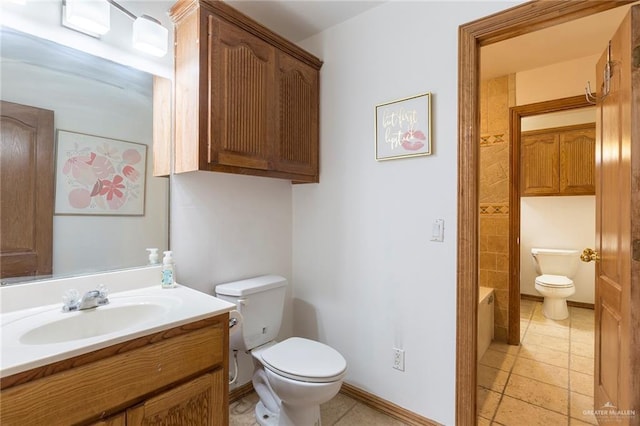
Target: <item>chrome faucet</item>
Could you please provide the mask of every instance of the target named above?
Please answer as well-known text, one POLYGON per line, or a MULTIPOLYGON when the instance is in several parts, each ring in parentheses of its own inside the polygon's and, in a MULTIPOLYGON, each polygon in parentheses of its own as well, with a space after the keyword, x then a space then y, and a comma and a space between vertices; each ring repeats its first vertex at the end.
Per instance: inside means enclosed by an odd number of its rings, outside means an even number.
POLYGON ((90 309, 100 306, 105 305, 109 303, 108 294, 108 290, 105 286, 101 285, 95 290, 91 290, 87 292, 80 299, 78 291, 74 289, 67 290, 63 298, 63 306, 62 310, 65 312, 90 309))

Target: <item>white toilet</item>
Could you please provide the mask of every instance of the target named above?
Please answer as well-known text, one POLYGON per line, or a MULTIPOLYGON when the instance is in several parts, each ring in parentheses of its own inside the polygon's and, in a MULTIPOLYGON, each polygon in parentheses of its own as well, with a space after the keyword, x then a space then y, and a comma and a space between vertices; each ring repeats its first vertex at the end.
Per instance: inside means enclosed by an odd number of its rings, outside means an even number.
POLYGON ((255 409, 256 421, 261 425, 319 426, 321 422, 320 417, 320 405, 334 397, 340 390, 346 371, 346 362, 343 356, 334 349, 324 344, 308 339, 293 337, 279 343, 274 340, 279 332, 283 312, 287 280, 282 277, 274 275, 267 275, 219 285, 215 287, 216 297, 236 304, 238 311, 242 314, 241 329, 230 335, 230 349, 248 351, 253 355, 255 369, 252 381, 255 390, 261 398, 255 409))
POLYGON ((569 316, 566 299, 575 293, 575 287, 574 283, 571 279, 575 274, 578 267, 579 251, 575 250, 548 249, 546 248, 532 248, 531 253, 538 275, 535 280, 535 289, 544 297, 543 306, 543 313, 546 318, 557 320, 561 320, 565 319, 569 316))

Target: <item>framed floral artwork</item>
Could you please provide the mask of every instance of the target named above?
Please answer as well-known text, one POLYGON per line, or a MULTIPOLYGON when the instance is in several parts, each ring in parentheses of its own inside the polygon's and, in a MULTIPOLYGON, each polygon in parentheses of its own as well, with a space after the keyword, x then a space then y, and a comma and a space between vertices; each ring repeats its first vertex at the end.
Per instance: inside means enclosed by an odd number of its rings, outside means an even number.
POLYGON ((382 160, 429 155, 431 154, 431 93, 424 93, 418 95, 377 105, 375 109, 375 160, 382 160))
POLYGON ((122 215, 139 216, 144 215, 145 197, 146 159, 147 145, 63 130, 57 130, 55 215, 122 215))

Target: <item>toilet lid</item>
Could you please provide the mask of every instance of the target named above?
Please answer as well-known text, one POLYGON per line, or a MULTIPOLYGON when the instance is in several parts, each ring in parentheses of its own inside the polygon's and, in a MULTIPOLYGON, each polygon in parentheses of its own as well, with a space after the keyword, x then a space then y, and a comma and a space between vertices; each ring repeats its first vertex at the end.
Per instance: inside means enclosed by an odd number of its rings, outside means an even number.
POLYGON ((265 366, 276 373, 295 380, 311 382, 328 382, 340 379, 346 370, 346 361, 339 352, 332 348, 319 342, 297 337, 292 337, 274 345, 264 351, 261 356, 265 366))
POLYGON ((574 284, 572 280, 565 276, 557 275, 544 274, 537 277, 535 281, 537 284, 548 287, 569 287, 574 284))

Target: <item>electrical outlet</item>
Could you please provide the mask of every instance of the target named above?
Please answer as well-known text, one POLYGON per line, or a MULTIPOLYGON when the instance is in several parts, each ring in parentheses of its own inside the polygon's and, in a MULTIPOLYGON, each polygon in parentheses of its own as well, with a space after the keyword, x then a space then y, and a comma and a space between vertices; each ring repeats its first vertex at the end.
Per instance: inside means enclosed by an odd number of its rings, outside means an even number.
POLYGON ((405 369, 405 356, 404 351, 403 349, 393 348, 393 368, 398 370, 400 371, 404 371, 405 369))

